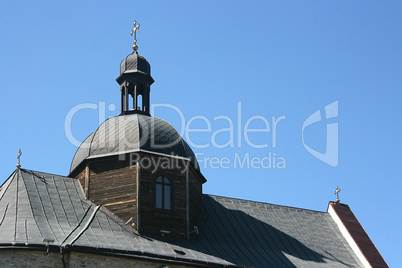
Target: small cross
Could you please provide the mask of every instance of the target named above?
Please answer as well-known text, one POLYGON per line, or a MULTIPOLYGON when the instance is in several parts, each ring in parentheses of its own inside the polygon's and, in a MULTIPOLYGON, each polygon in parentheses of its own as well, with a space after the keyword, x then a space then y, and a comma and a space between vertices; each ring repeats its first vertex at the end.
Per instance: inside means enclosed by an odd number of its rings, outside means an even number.
POLYGON ((20 162, 20 158, 22 154, 22 151, 19 149, 17 157, 18 161, 17 168, 19 169, 21 167, 20 162))
POLYGON ((336 202, 339 203, 340 201, 339 197, 339 193, 341 190, 337 185, 335 193, 337 195, 337 199, 336 202))
POLYGON ((136 44, 137 40, 136 39, 136 33, 138 29, 140 26, 140 24, 137 24, 137 23, 135 20, 133 26, 134 26, 133 31, 132 29, 130 35, 132 36, 134 33, 134 44, 132 48, 136 51, 138 48, 138 46, 136 44))

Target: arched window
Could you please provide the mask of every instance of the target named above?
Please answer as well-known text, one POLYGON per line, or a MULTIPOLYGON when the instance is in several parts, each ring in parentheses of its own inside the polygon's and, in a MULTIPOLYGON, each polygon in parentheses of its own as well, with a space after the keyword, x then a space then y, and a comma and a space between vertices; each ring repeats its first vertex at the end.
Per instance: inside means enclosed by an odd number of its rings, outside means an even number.
POLYGON ((170 210, 171 208, 171 184, 169 179, 165 177, 161 176, 156 179, 155 184, 155 207, 158 209, 170 210))
POLYGON ((137 97, 137 108, 135 109, 143 111, 143 98, 142 94, 138 94, 137 97))

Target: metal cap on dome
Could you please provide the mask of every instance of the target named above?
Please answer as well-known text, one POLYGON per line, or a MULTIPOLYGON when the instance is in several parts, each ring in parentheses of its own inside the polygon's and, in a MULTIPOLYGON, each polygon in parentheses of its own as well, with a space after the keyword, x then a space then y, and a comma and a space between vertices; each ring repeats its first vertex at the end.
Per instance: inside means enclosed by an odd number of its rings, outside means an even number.
POLYGON ((151 76, 150 64, 149 63, 144 56, 138 54, 138 52, 133 52, 133 53, 129 55, 121 62, 120 69, 120 74, 122 74, 126 72, 132 73, 136 72, 141 73, 148 76, 151 76))

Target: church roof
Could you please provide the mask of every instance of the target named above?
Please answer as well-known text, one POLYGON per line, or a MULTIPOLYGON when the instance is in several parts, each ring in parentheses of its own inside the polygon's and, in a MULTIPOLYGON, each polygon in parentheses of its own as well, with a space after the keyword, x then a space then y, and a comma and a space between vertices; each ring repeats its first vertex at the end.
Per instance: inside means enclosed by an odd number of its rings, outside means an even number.
POLYGON ((0 248, 33 248, 46 250, 46 244, 49 243, 49 249, 54 251, 67 250, 123 255, 197 265, 247 267, 362 267, 362 265, 342 235, 336 224, 328 213, 263 203, 209 195, 203 195, 204 214, 198 225, 199 234, 193 233, 190 240, 164 241, 140 235, 107 209, 96 205, 86 199, 78 179, 22 169, 17 169, 0 188, 0 248))
POLYGON ((101 157, 141 151, 146 152, 182 157, 191 160, 193 167, 199 170, 198 164, 195 156, 192 150, 188 145, 181 137, 175 128, 169 123, 163 119, 135 113, 133 114, 121 115, 110 118, 104 122, 90 135, 86 139, 79 147, 72 161, 70 169, 70 173, 81 164, 84 160, 101 157))

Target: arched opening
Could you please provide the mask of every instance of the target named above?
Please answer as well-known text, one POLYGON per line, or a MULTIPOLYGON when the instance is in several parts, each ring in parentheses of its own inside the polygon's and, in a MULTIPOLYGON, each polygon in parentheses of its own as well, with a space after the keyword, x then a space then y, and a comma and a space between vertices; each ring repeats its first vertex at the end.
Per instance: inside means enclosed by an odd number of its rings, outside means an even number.
POLYGON ((126 103, 128 103, 127 111, 129 111, 133 109, 133 102, 131 100, 130 96, 133 97, 133 96, 134 95, 130 94, 126 97, 130 100, 126 103))
POLYGON ((137 97, 137 108, 135 109, 140 110, 142 111, 143 109, 143 104, 142 106, 143 102, 143 98, 142 94, 138 94, 137 97))

